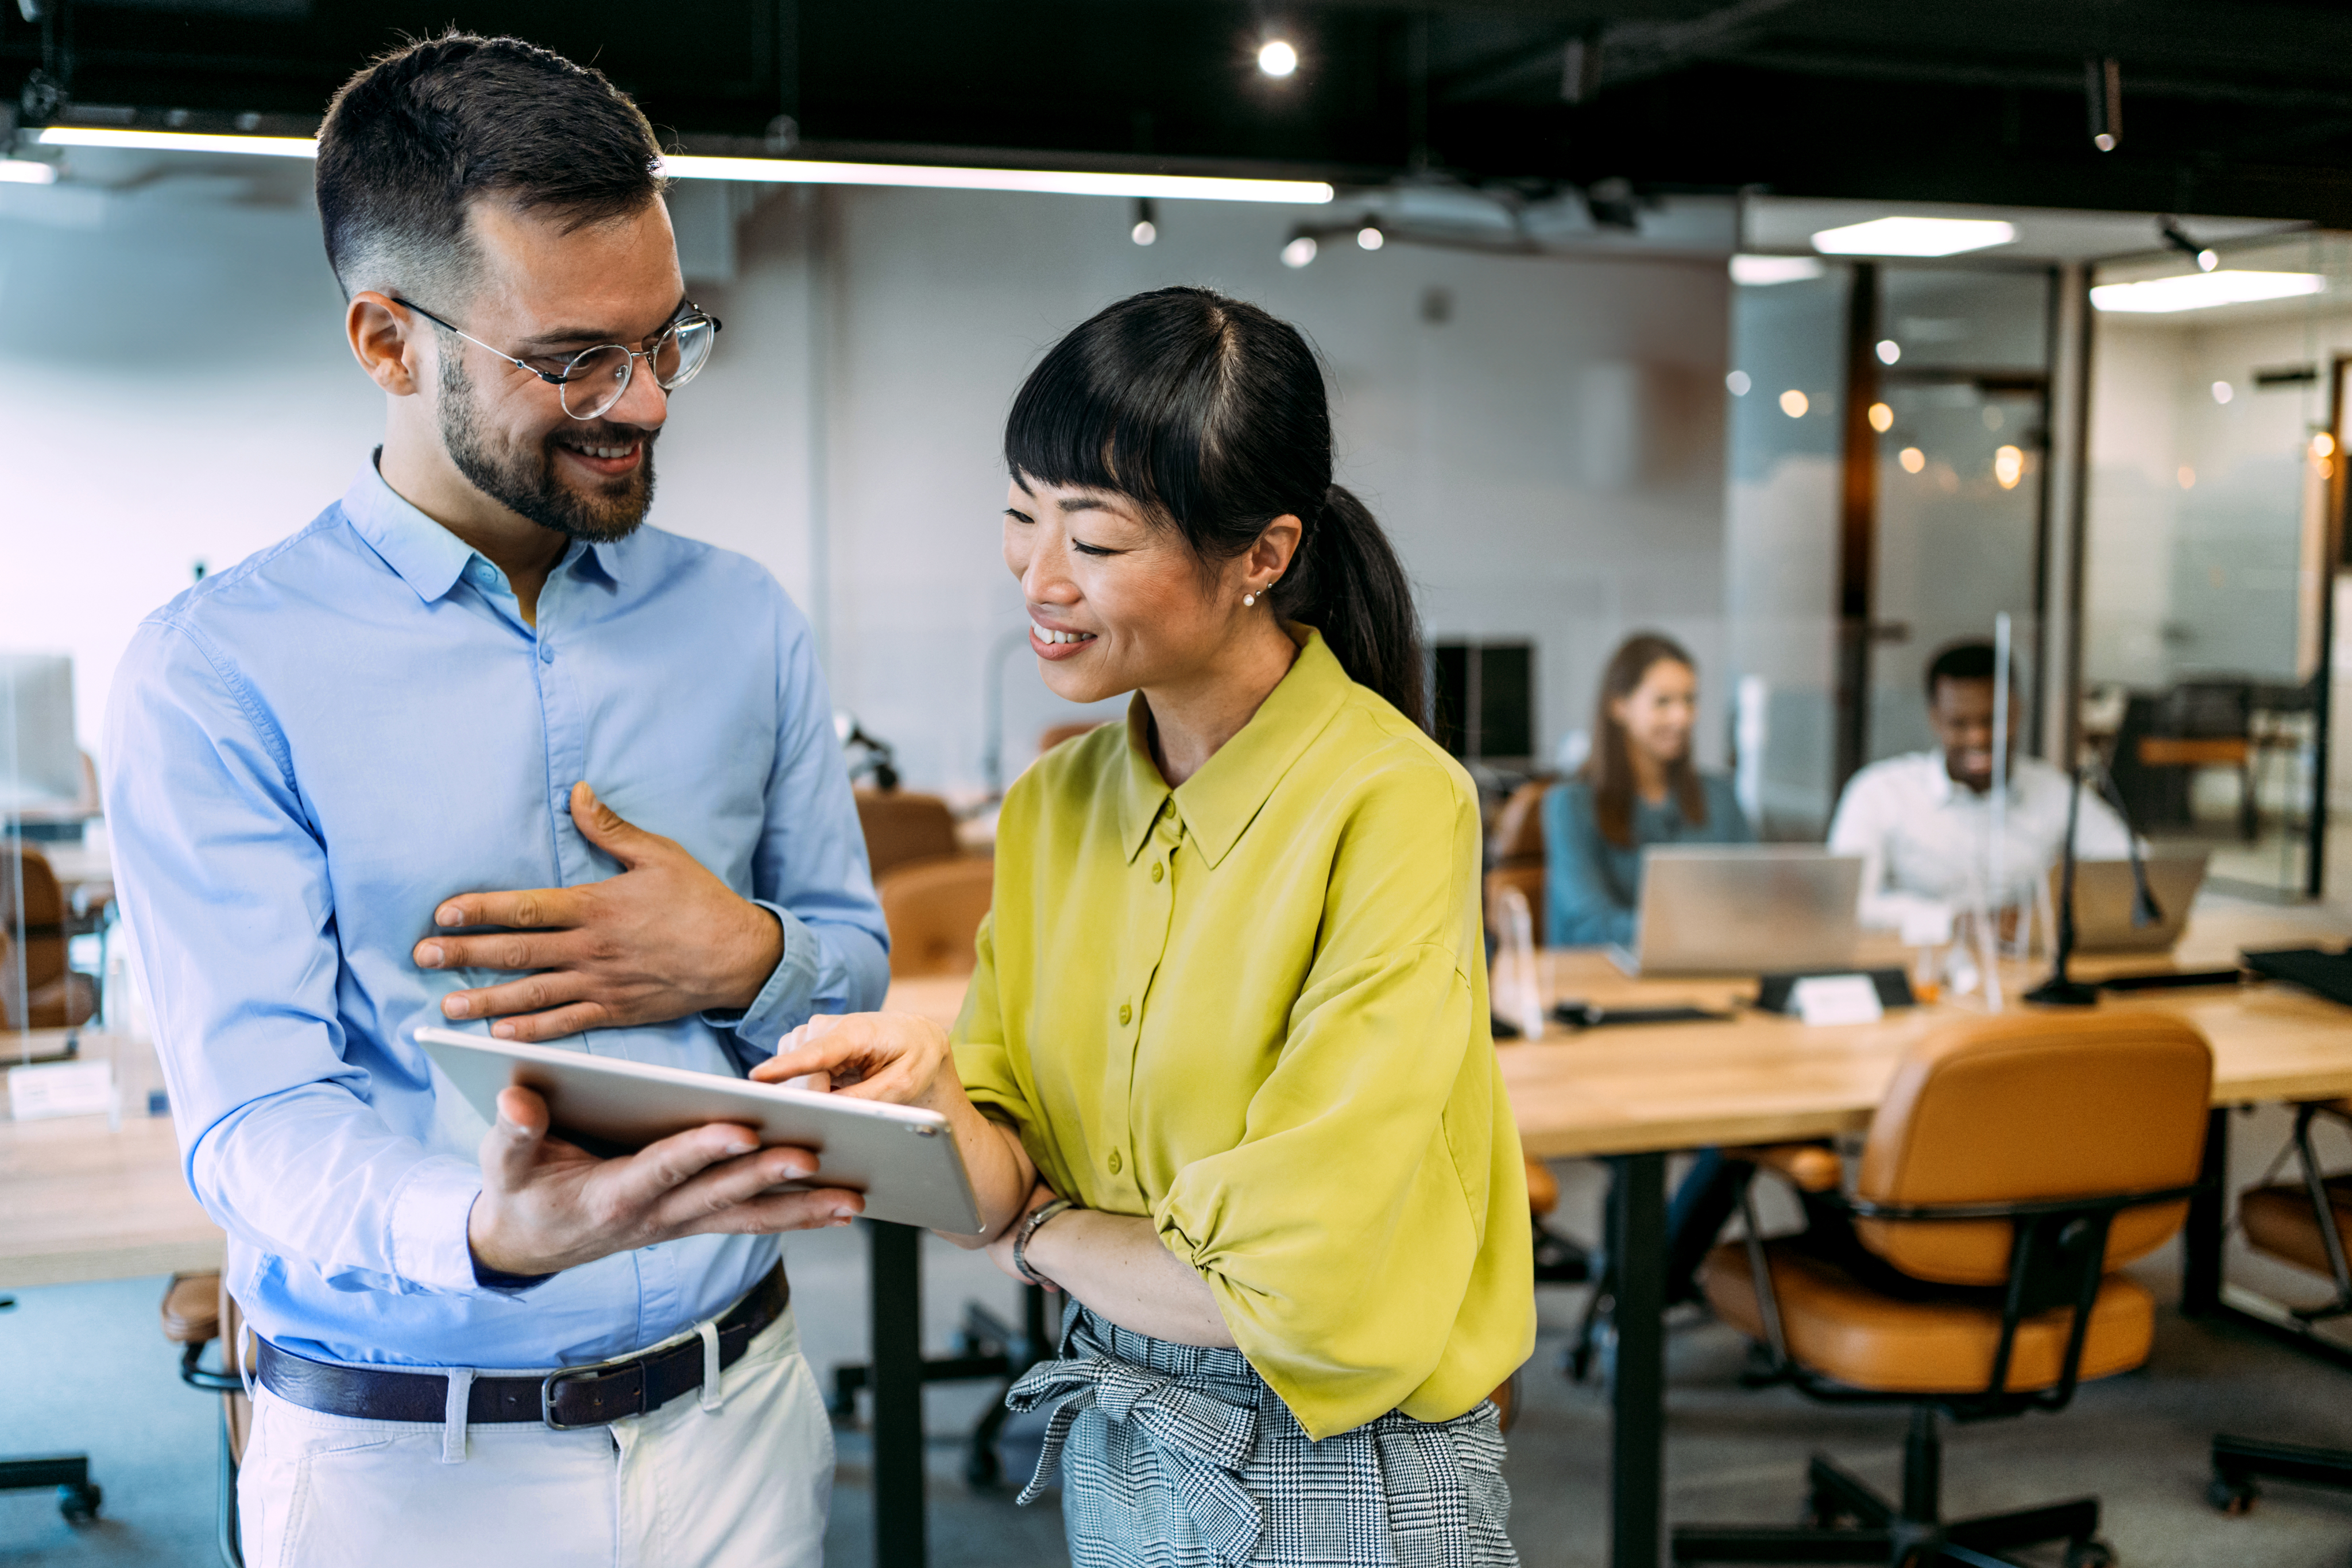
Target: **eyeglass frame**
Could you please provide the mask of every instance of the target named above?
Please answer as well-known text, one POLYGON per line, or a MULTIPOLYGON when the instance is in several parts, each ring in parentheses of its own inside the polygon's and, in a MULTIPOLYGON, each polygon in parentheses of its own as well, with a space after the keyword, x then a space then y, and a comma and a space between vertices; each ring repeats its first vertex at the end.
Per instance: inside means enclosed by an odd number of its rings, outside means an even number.
MULTIPOLYGON (((423 317, 550 385, 561 388, 583 379, 572 376, 572 370, 583 359, 614 348, 627 355, 628 370, 612 401, 594 414, 574 415, 566 403, 562 405, 567 416, 582 422, 603 417, 625 393, 638 359, 651 360, 662 339, 675 336, 681 328, 709 322, 714 339, 722 329, 722 322, 690 300, 685 301, 656 337, 655 349, 636 350, 621 343, 596 344, 566 358, 562 373, 550 373, 492 346, 416 303, 401 297, 387 295, 386 299, 423 317)), ((698 363, 691 374, 662 388, 666 394, 682 385, 702 368, 698 363)))

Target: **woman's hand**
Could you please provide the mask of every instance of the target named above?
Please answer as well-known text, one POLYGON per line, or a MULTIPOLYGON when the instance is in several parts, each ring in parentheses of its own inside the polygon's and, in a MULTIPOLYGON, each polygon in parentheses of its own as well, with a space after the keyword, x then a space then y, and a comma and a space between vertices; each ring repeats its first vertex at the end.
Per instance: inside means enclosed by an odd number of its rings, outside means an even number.
POLYGON ((815 1016, 780 1040, 777 1054, 751 1071, 754 1080, 946 1112, 964 1103, 952 1061, 952 1050, 945 1031, 929 1019, 901 1012, 815 1016))
MULTIPOLYGON (((1030 1282, 1016 1267, 1013 1253, 1013 1243, 1031 1213, 1057 1199, 1055 1194, 1042 1179, 1034 1185, 1026 1202, 1000 1235, 989 1244, 987 1250, 991 1259, 1003 1272, 1025 1284, 1030 1282)), ((1043 1277, 1051 1278, 1040 1268, 1036 1272, 1043 1277)))

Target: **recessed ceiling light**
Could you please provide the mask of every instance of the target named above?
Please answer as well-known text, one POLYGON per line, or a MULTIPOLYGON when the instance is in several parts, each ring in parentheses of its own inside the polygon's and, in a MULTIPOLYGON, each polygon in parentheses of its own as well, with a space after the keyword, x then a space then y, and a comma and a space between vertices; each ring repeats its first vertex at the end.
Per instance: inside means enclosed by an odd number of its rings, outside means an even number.
POLYGON ((2231 269, 2098 286, 2090 290, 2094 308, 2104 312, 2141 313, 2169 313, 2311 295, 2323 291, 2326 282, 2322 275, 2296 272, 2265 272, 2231 269))
POLYGON ((1818 252, 1837 255, 1942 256, 2011 243, 2017 237, 2014 225, 2005 221, 1908 216, 1891 216, 1814 233, 1811 242, 1818 252))
POLYGON ((1736 255, 1730 258, 1729 270, 1731 280, 1739 286, 1759 287, 1810 280, 1824 276, 1824 265, 1815 257, 1753 255, 1736 255))
POLYGON ((1266 76, 1278 78, 1289 77, 1297 68, 1298 58, 1296 47, 1285 40, 1276 39, 1267 42, 1261 47, 1256 57, 1258 68, 1266 76))

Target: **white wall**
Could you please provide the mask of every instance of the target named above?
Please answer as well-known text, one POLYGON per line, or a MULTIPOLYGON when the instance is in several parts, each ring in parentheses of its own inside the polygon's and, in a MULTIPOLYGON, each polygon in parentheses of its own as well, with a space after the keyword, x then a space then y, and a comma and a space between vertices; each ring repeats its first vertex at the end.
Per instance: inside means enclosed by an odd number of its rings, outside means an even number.
MULTIPOLYGON (((1256 300, 1301 325, 1331 363, 1344 477, 1384 519, 1420 584, 1432 633, 1536 639, 1541 747, 1584 723, 1601 661, 1636 623, 1683 634, 1711 663, 1720 612, 1725 285, 1719 262, 1493 257, 1393 246, 1375 256, 1339 245, 1297 273, 1276 260, 1295 210, 1164 203, 1155 247, 1131 245, 1126 204, 1094 199, 910 192, 782 193, 742 223, 731 280, 694 288, 726 324, 711 370, 680 395, 660 450, 656 523, 746 551, 772 568, 824 629, 838 701, 898 746, 910 783, 967 789, 979 780, 983 677, 991 642, 1022 624, 1018 594, 998 559, 1001 419, 1021 376, 1055 336, 1105 303, 1142 287, 1198 281, 1256 300), (1423 319, 1431 288, 1449 294, 1450 319, 1423 319), (1614 418, 1624 398, 1640 400, 1642 419, 1614 418)), ((0 485, 0 646, 67 648, 77 655, 82 735, 95 738, 111 668, 141 615, 184 585, 196 559, 218 570, 298 528, 338 495, 376 435, 378 405, 341 343, 339 302, 299 181, 268 172, 145 184, 120 193, 0 186, 0 409, 13 438, 0 485)), ((1017 655, 1006 673, 1010 767, 1026 760, 1040 727, 1066 716, 1017 655)), ((1720 692, 1713 691, 1702 748, 1720 758, 1720 692)))

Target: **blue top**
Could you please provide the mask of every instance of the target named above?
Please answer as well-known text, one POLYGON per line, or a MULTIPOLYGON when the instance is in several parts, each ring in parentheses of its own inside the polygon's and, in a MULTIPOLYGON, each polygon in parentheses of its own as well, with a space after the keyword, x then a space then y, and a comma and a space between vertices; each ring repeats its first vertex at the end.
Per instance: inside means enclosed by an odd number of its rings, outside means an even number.
POLYGON ((1660 843, 1742 843, 1753 841, 1753 833, 1739 807, 1728 779, 1717 775, 1700 775, 1706 816, 1703 824, 1688 823, 1673 794, 1656 805, 1636 798, 1633 814, 1633 848, 1621 848, 1603 838, 1597 822, 1591 784, 1580 779, 1566 782, 1548 792, 1543 802, 1546 851, 1547 945, 1553 946, 1632 945, 1642 883, 1642 849, 1660 843))
POLYGON ((738 1075, 811 1012, 872 1009, 887 990, 887 938, 807 624, 767 571, 745 558, 647 528, 617 543, 571 543, 540 594, 535 631, 498 568, 396 495, 368 463, 345 495, 299 533, 185 592, 143 622, 118 671, 105 729, 106 798, 119 888, 133 931, 191 1186, 228 1236, 227 1282, 258 1332, 292 1350, 341 1361, 525 1370, 625 1354, 686 1330, 747 1290, 779 1257, 776 1238, 702 1236, 604 1258, 520 1290, 478 1283, 466 1234, 485 1124, 407 1038, 450 990, 493 983, 493 971, 419 971, 410 958, 439 901, 460 892, 580 884, 617 872, 572 825, 567 792, 581 779, 634 824, 677 840, 728 884, 774 911, 784 935, 782 959, 749 1011, 584 1034, 559 1043, 595 1054, 738 1075))

